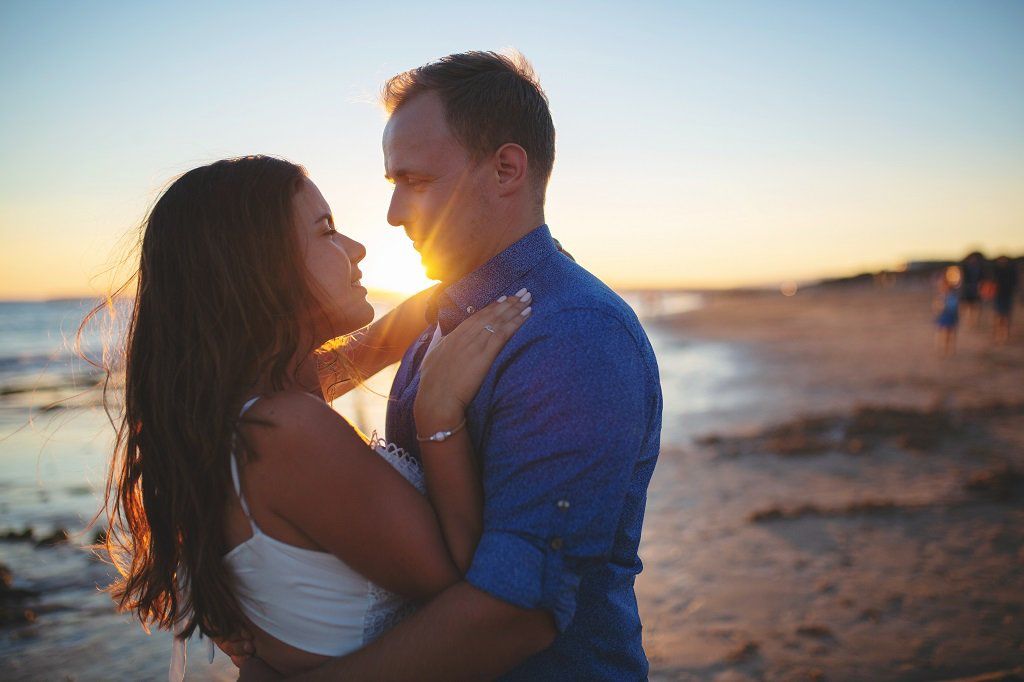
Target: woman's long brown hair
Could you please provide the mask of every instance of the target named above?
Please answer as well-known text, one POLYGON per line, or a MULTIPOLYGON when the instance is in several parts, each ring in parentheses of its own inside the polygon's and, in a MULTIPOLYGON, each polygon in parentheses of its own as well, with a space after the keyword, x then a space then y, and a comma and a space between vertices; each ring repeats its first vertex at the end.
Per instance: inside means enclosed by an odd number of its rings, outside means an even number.
POLYGON ((266 374, 277 389, 282 386, 296 353, 304 351, 303 323, 313 298, 293 231, 292 200, 306 174, 302 167, 273 157, 255 156, 221 161, 185 173, 168 187, 144 221, 136 294, 127 333, 123 403, 108 481, 105 507, 110 523, 106 546, 121 576, 110 589, 120 609, 134 611, 144 626, 179 627, 186 637, 198 627, 207 636, 230 636, 241 624, 241 614, 223 558, 226 551, 224 509, 231 489, 230 458, 240 408, 256 378, 266 374))

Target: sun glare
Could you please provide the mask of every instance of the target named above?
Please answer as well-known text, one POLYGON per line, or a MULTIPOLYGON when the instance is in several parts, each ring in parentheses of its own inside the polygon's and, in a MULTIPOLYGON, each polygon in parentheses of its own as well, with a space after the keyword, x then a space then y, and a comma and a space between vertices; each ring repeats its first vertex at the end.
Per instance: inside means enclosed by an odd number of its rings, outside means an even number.
POLYGON ((368 289, 404 295, 410 295, 431 286, 434 282, 426 277, 419 255, 399 231, 394 231, 390 234, 384 234, 368 239, 362 240, 367 250, 367 255, 358 266, 363 274, 362 282, 368 289))

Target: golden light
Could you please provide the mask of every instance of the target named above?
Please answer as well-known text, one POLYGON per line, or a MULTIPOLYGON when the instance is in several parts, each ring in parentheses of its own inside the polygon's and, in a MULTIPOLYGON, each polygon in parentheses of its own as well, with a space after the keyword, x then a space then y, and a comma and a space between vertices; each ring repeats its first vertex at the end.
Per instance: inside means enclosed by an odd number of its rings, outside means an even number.
POLYGON ((362 284, 369 289, 404 295, 411 295, 430 286, 435 283, 426 277, 419 255, 400 230, 388 230, 361 240, 367 250, 367 255, 358 266, 363 274, 362 284))

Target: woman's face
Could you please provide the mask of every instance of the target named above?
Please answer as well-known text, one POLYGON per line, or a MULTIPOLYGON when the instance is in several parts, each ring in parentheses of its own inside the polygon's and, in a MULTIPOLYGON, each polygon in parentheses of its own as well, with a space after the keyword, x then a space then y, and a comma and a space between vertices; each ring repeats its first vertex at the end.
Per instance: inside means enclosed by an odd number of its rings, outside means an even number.
POLYGON ((366 251, 364 246, 336 231, 330 208, 314 183, 307 178, 302 183, 293 200, 294 227, 297 233, 298 244, 311 280, 311 286, 321 305, 330 318, 330 329, 317 330, 324 340, 354 331, 370 323, 375 313, 366 299, 367 291, 360 283, 361 273, 356 265, 364 258, 366 251))

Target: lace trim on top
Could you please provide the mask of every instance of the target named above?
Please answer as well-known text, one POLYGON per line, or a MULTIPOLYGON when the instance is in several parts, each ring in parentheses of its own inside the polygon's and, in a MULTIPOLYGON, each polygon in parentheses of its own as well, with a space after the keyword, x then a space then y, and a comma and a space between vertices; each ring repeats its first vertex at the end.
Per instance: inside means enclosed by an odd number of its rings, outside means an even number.
MULTIPOLYGON (((417 604, 368 581, 368 606, 364 619, 364 643, 369 643, 416 611, 417 604)), ((389 443, 379 437, 374 431, 368 444, 422 494, 426 494, 425 478, 420 462, 409 452, 393 443, 389 443)))
POLYGON ((422 494, 426 494, 425 480, 422 465, 411 453, 393 443, 388 442, 378 436, 375 430, 370 437, 369 444, 377 453, 383 457, 410 483, 422 494))

